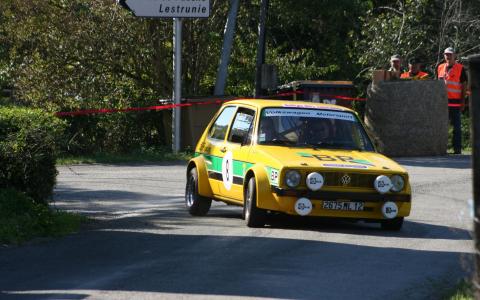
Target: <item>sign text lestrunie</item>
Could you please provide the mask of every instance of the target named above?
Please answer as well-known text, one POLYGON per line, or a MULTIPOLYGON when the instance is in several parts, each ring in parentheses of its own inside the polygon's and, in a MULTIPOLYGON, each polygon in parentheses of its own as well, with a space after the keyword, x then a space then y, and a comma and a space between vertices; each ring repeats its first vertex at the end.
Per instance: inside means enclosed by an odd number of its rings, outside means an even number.
POLYGON ((200 4, 197 6, 191 7, 193 6, 175 5, 166 5, 160 4, 159 10, 159 14, 160 13, 170 14, 168 13, 174 14, 178 13, 183 14, 183 13, 188 14, 193 13, 191 14, 196 14, 198 13, 203 14, 207 13, 207 7, 203 6, 200 4))
POLYGON ((210 14, 210 0, 118 0, 121 5, 128 8, 133 12, 135 16, 140 17, 167 18, 208 18, 210 14))

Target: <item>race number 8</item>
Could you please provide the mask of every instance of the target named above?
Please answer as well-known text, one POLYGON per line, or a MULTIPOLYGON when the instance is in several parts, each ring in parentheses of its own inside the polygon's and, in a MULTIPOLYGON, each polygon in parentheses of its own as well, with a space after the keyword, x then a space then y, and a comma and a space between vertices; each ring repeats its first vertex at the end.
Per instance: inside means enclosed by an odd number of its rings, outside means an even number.
POLYGON ((230 190, 232 186, 233 182, 233 156, 231 151, 228 151, 223 158, 222 163, 222 178, 223 184, 226 190, 230 190))

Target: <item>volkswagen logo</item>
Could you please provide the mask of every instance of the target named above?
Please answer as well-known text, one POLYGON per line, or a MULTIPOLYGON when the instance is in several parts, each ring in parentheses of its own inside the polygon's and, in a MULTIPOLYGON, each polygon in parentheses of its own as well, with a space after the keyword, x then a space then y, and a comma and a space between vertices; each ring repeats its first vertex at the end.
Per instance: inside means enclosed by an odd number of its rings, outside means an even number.
POLYGON ((349 185, 351 181, 351 177, 347 174, 345 174, 345 175, 341 177, 341 183, 344 185, 349 185))

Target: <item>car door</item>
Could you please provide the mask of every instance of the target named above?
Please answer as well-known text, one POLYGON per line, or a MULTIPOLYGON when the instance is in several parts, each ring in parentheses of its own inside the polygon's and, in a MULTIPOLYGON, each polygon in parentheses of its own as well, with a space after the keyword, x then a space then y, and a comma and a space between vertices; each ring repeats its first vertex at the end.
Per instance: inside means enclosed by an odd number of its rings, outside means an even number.
POLYGON ((220 195, 236 202, 243 203, 243 180, 246 172, 252 164, 248 160, 251 148, 251 144, 253 129, 255 114, 255 109, 240 106, 237 110, 230 126, 228 136, 221 149, 223 153, 222 166, 222 182, 219 182, 219 189, 220 195))
POLYGON ((222 177, 222 161, 226 152, 224 148, 228 130, 232 119, 237 109, 235 105, 224 107, 215 120, 209 129, 205 142, 203 154, 205 158, 206 168, 208 172, 209 182, 214 195, 220 195, 219 187, 223 180, 222 177))

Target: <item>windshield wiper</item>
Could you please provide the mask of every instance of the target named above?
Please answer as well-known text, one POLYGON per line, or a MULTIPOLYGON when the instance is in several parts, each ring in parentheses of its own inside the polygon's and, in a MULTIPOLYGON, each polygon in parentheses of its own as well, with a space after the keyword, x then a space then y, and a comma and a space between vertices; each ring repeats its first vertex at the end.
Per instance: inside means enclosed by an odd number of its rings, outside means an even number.
POLYGON ((293 145, 296 143, 294 142, 289 140, 279 139, 272 139, 272 140, 261 142, 261 144, 266 145, 293 145))
POLYGON ((307 142, 303 142, 301 143, 297 143, 296 146, 301 146, 299 147, 305 146, 315 148, 320 148, 325 144, 320 142, 318 143, 311 143, 307 142))
POLYGON ((357 146, 347 145, 343 143, 326 142, 322 142, 312 143, 305 142, 297 144, 297 146, 306 146, 311 147, 315 149, 321 148, 326 149, 332 149, 347 150, 360 151, 364 151, 363 149, 357 146))

